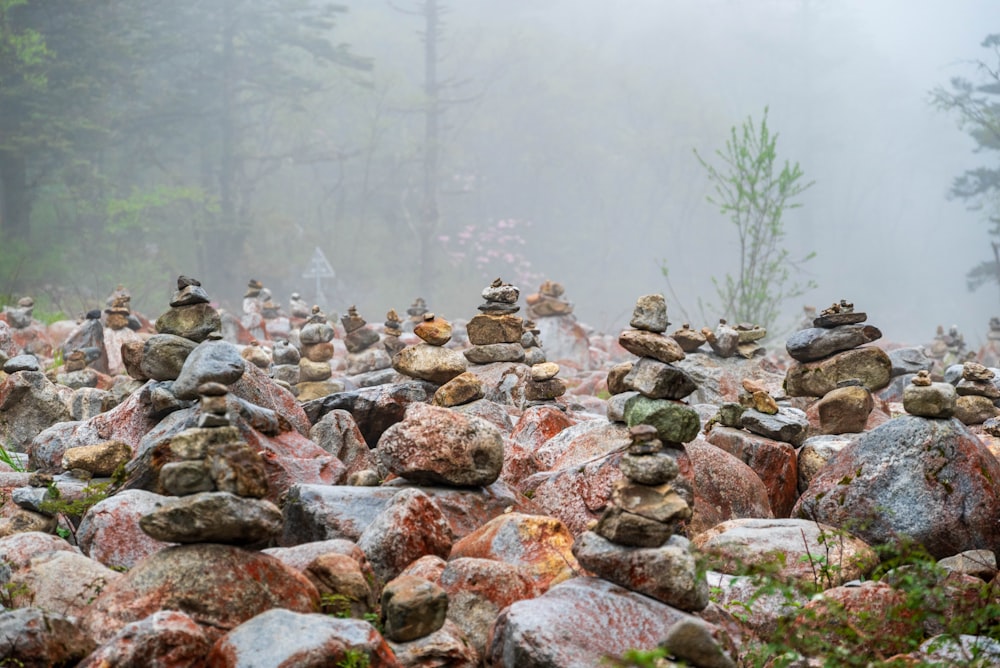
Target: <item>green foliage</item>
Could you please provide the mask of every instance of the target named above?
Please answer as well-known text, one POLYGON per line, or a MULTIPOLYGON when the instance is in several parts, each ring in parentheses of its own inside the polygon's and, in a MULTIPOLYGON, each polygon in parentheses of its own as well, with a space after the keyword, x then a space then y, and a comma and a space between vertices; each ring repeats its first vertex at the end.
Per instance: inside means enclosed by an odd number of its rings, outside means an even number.
POLYGON ((723 280, 712 278, 720 303, 717 307, 725 317, 735 321, 759 324, 767 328, 774 324, 783 302, 800 296, 816 286, 814 282, 798 283, 793 279, 792 270, 799 271, 801 264, 815 256, 814 252, 796 262, 782 243, 785 238, 784 214, 802 205, 792 201, 814 183, 802 183, 803 172, 798 163, 778 165, 776 149, 778 134, 772 134, 767 123, 767 107, 758 126, 749 116, 740 129, 732 127, 724 150, 715 151, 721 166, 710 164, 695 151, 697 159, 707 172, 715 193, 707 199, 728 216, 737 231, 740 257, 738 275, 727 274, 723 280))
POLYGON ((18 472, 26 472, 26 468, 18 457, 1 444, 0 445, 0 461, 10 466, 13 471, 18 472))
POLYGON ((344 656, 336 665, 337 668, 367 668, 370 664, 370 658, 364 651, 351 648, 347 648, 344 652, 344 656))
MULTIPOLYGON (((955 115, 960 128, 971 136, 977 144, 976 152, 982 154, 987 151, 1000 151, 1000 34, 989 34, 980 45, 990 51, 991 63, 981 59, 975 63, 979 78, 975 81, 962 77, 952 78, 949 88, 937 87, 931 92, 931 103, 938 109, 955 115)), ((995 240, 991 242, 993 258, 980 263, 967 273, 967 285, 970 292, 988 283, 997 283, 1000 287, 1000 166, 982 166, 966 171, 955 179, 949 193, 950 197, 964 200, 970 209, 982 211, 990 226, 988 233, 995 240)))

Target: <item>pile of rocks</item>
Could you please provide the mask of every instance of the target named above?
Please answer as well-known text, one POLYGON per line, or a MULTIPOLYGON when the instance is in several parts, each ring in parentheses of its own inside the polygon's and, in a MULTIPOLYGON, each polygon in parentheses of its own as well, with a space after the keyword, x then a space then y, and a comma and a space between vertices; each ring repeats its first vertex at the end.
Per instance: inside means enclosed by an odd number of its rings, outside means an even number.
POLYGON ((384 336, 382 344, 390 358, 404 348, 406 344, 401 340, 402 332, 402 322, 394 308, 387 312, 383 330, 384 336))
POLYGON ((954 416, 956 407, 957 393, 955 387, 950 383, 933 381, 930 372, 926 370, 921 370, 915 374, 903 392, 903 407, 906 412, 915 416, 929 418, 948 419, 954 416))
POLYGON ((546 357, 539 338, 540 331, 536 323, 532 320, 525 320, 522 324, 521 346, 524 348, 524 363, 530 366, 541 363, 546 361, 546 357))
POLYGON ((962 368, 962 376, 956 386, 957 397, 955 405, 955 417, 967 425, 980 424, 998 415, 996 403, 1000 398, 1000 388, 996 383, 996 372, 976 362, 966 362, 962 368))
POLYGON ((809 396, 822 398, 818 404, 821 433, 832 434, 863 431, 874 404, 870 394, 889 385, 894 367, 888 355, 879 347, 863 345, 881 339, 881 331, 874 326, 861 324, 868 318, 865 313, 855 311, 853 305, 843 300, 823 311, 813 322, 814 327, 801 330, 790 336, 786 344, 787 353, 796 361, 787 371, 784 386, 789 397, 809 396))
POLYGON ((412 305, 406 311, 408 318, 405 328, 410 331, 423 320, 423 315, 429 311, 425 300, 421 297, 416 297, 412 305))
POLYGON ((268 483, 263 460, 240 436, 238 428, 232 425, 227 414, 227 387, 215 382, 199 386, 201 412, 197 426, 181 431, 170 439, 168 451, 163 453, 166 461, 159 470, 159 489, 172 497, 161 501, 156 509, 140 518, 139 527, 153 539, 170 543, 215 543, 239 545, 262 545, 281 533, 283 516, 277 506, 263 498, 268 493, 268 483))
POLYGON ((680 472, 675 455, 665 448, 655 427, 643 423, 630 429, 631 443, 618 465, 626 478, 614 484, 609 506, 593 528, 576 537, 572 550, 580 565, 601 577, 629 589, 649 596, 681 610, 699 611, 708 605, 708 583, 703 573, 699 573, 688 540, 675 532, 691 517, 691 509, 686 499, 687 490, 673 486, 680 472))
POLYGON ((240 353, 242 358, 247 362, 267 372, 271 369, 272 359, 270 351, 266 348, 256 339, 251 339, 248 345, 243 348, 240 353))
POLYGON ((559 365, 553 362, 542 362, 531 366, 529 379, 525 382, 524 395, 527 406, 547 404, 566 393, 566 383, 561 379, 556 377, 560 369, 559 365))
POLYGON ((76 350, 83 350, 86 356, 95 358, 88 365, 102 373, 108 373, 108 360, 105 346, 104 327, 101 321, 101 310, 93 309, 86 313, 84 318, 70 333, 62 346, 63 358, 68 359, 71 353, 76 350))
POLYGON ((34 299, 28 295, 19 299, 16 307, 4 306, 0 313, 0 320, 4 320, 9 325, 12 342, 18 351, 42 357, 52 357, 52 344, 45 325, 33 317, 34 299))
POLYGON ((564 299, 565 287, 560 283, 547 280, 542 283, 537 293, 526 296, 527 310, 526 312, 530 318, 537 318, 568 315, 573 314, 573 304, 564 299))
POLYGON ((682 327, 674 331, 671 336, 680 346, 685 353, 693 353, 698 351, 708 340, 706 330, 696 330, 691 328, 689 323, 683 323, 682 327))
POLYGON ((420 322, 414 327, 414 331, 421 340, 418 344, 403 348, 392 359, 392 367, 403 375, 443 385, 468 370, 466 358, 460 352, 444 347, 451 337, 452 328, 449 322, 426 311, 420 317, 420 322))
MULTIPOLYGON (((296 386, 297 395, 300 401, 306 401, 324 396, 341 389, 341 385, 331 382, 332 370, 329 360, 333 359, 335 350, 332 341, 335 335, 334 327, 328 322, 327 317, 320 309, 318 305, 314 305, 310 316, 299 332, 300 349, 298 362, 299 372, 299 380, 296 386)), ((290 353, 285 359, 291 359, 290 353)))
POLYGON ((288 386, 289 390, 296 391, 295 387, 300 381, 300 369, 299 365, 301 358, 299 349, 286 340, 277 340, 271 352, 272 364, 270 368, 271 377, 275 380, 288 386))
POLYGON ((517 304, 520 292, 518 288, 497 278, 481 292, 485 302, 477 308, 482 312, 472 318, 467 325, 468 338, 472 346, 463 352, 467 360, 473 364, 486 364, 498 362, 522 362, 525 358, 525 350, 521 344, 523 329, 523 319, 515 314, 521 309, 517 304))
POLYGON ((391 359, 384 347, 378 345, 380 338, 378 333, 358 313, 356 308, 353 304, 341 319, 341 323, 346 333, 344 341, 348 353, 346 371, 348 375, 355 375, 385 369, 391 366, 391 359))

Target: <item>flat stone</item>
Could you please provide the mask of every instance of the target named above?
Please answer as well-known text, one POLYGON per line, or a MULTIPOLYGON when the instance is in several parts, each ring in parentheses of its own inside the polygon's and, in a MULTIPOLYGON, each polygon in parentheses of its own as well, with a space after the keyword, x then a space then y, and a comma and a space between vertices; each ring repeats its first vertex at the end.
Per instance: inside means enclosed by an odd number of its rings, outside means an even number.
POLYGON ((632 330, 624 330, 620 335, 618 340, 619 344, 628 351, 640 357, 649 357, 664 363, 669 363, 685 359, 685 353, 676 340, 671 337, 655 332, 634 329, 632 330))
POLYGON ((801 330, 792 334, 786 342, 786 350, 793 359, 802 362, 809 362, 819 360, 841 351, 852 349, 879 339, 883 335, 878 328, 868 325, 853 324, 829 328, 818 327, 801 330))
POLYGON ((98 477, 109 477, 132 458, 133 454, 131 446, 119 440, 108 440, 93 445, 72 447, 64 451, 62 462, 63 468, 67 470, 80 469, 85 470, 98 477))
POLYGON ((537 381, 529 380, 526 384, 524 390, 524 396, 527 401, 547 401, 552 400, 564 395, 567 391, 566 382, 559 378, 552 378, 542 381, 537 381))
POLYGON ((771 415, 751 409, 744 412, 741 419, 741 425, 747 430, 764 437, 798 446, 802 444, 808 432, 809 423, 805 413, 799 409, 791 408, 781 408, 777 414, 771 415))
POLYGON ((679 475, 679 466, 674 455, 662 451, 647 455, 636 455, 627 453, 622 456, 619 466, 623 474, 629 479, 635 482, 647 485, 660 485, 674 480, 679 475))
POLYGON ((531 367, 531 379, 537 382, 549 380, 557 376, 560 369, 559 365, 553 362, 548 362, 544 363, 536 364, 531 367))
POLYGON ((882 389, 890 383, 892 364, 888 356, 882 349, 872 346, 866 346, 845 351, 815 362, 797 362, 792 364, 787 371, 784 386, 789 397, 810 396, 820 397, 837 388, 842 381, 857 379, 872 392, 882 389))
POLYGON ((266 500, 239 497, 227 492, 203 492, 183 497, 171 497, 162 503, 159 508, 139 520, 140 528, 149 536, 160 541, 182 543, 212 543, 246 545, 263 542, 275 537, 282 532, 282 513, 278 507, 266 500))
POLYGON ((480 378, 471 372, 465 372, 453 378, 443 385, 434 393, 433 400, 434 406, 451 407, 469 403, 483 398, 484 394, 483 384, 480 378))
POLYGON ((481 294, 482 298, 489 302, 496 302, 504 304, 515 304, 518 300, 520 292, 518 288, 509 284, 503 284, 498 286, 489 286, 484 289, 481 294))
POLYGON ((423 343, 402 349, 392 360, 392 368, 402 374, 439 384, 443 384, 467 370, 467 359, 461 352, 438 346, 434 346, 423 343))
POLYGON ((155 324, 156 332, 163 334, 172 334, 190 339, 198 343, 205 341, 212 332, 221 331, 222 326, 220 314, 208 303, 198 303, 184 306, 173 307, 159 317, 155 324))
POLYGON ((3 368, 4 373, 11 374, 24 371, 40 371, 40 366, 38 360, 34 355, 22 354, 10 358, 4 363, 3 368))
POLYGON ((499 362, 519 362, 524 360, 524 350, 519 343, 493 343, 495 344, 475 345, 463 351, 464 356, 470 363, 477 364, 489 364, 499 362))
POLYGON ((863 312, 841 312, 843 313, 822 314, 813 320, 814 327, 821 328, 832 328, 844 325, 858 324, 867 320, 867 314, 863 312))
POLYGON ((199 285, 187 285, 175 292, 171 298, 169 304, 170 307, 178 307, 196 304, 206 304, 210 302, 210 298, 204 288, 199 285))

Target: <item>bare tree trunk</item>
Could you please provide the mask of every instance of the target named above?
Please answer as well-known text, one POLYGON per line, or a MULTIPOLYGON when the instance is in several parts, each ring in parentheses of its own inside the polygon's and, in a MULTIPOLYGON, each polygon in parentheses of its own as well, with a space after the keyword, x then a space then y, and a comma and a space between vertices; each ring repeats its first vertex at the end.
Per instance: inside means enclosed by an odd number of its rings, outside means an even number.
POLYGON ((0 151, 0 230, 6 239, 17 240, 27 240, 30 233, 30 202, 27 192, 26 163, 22 155, 12 151, 0 151))

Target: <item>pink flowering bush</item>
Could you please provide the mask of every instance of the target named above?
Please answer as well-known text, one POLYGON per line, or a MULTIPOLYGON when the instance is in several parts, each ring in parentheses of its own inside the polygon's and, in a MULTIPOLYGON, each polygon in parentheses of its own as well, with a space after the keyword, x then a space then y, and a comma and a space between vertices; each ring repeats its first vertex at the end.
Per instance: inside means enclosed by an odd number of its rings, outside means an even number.
POLYGON ((474 224, 465 225, 456 235, 442 235, 438 237, 447 256, 453 265, 464 265, 470 261, 481 278, 488 280, 500 276, 516 285, 524 287, 539 284, 544 278, 542 274, 533 270, 530 260, 525 255, 526 242, 523 232, 532 226, 531 222, 511 218, 499 220, 487 225, 478 226, 474 224))

